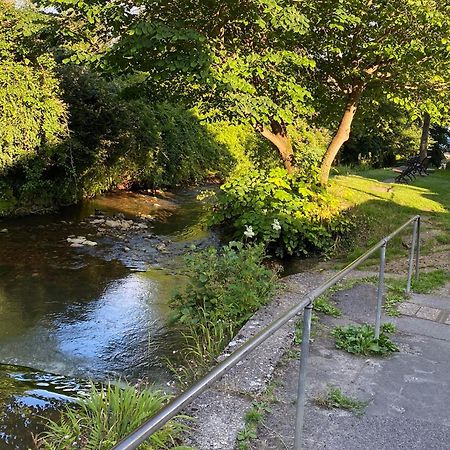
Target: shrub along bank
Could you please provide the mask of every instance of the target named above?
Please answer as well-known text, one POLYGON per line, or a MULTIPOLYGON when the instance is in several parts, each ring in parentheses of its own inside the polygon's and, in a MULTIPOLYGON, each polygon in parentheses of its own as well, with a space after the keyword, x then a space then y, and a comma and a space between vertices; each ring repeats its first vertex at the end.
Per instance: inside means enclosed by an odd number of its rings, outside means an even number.
MULTIPOLYGON (((215 140, 193 112, 167 103, 151 105, 141 100, 128 100, 121 97, 119 88, 113 83, 105 81, 79 67, 64 67, 51 79, 50 92, 41 94, 43 99, 37 95, 43 91, 43 86, 32 78, 28 80, 22 79, 23 85, 19 94, 6 92, 3 103, 11 111, 9 118, 2 114, 2 128, 0 139, 3 150, 0 157, 1 197, 5 204, 24 207, 31 211, 41 211, 54 206, 76 202, 81 198, 92 196, 119 186, 131 188, 148 188, 171 187, 202 182, 212 175, 223 176, 231 169, 233 158, 227 148, 215 140), (24 114, 21 107, 31 100, 36 104, 36 109, 52 111, 49 115, 24 114), (12 129, 17 117, 22 117, 28 132, 18 135, 17 129, 12 129), (54 109, 53 104, 59 105, 59 110, 54 109), (25 89, 30 92, 25 99, 25 89), (42 129, 49 131, 42 136, 42 129)), ((18 78, 17 69, 10 69, 5 76, 5 83, 10 84, 13 76, 18 78)))
POLYGON ((314 178, 317 173, 312 166, 307 171, 288 174, 285 169, 277 168, 269 170, 251 171, 238 177, 233 177, 223 185, 213 207, 212 225, 225 225, 234 238, 265 244, 270 252, 282 257, 286 255, 307 255, 311 253, 326 253, 331 251, 338 237, 350 229, 352 225, 350 220, 341 214, 337 203, 314 178))
POLYGON ((270 301, 277 288, 277 275, 264 264, 264 245, 247 245, 240 242, 232 242, 219 250, 212 248, 187 256, 185 274, 189 278, 185 289, 174 297, 171 304, 175 312, 174 320, 182 328, 185 338, 185 345, 180 355, 183 368, 170 364, 174 374, 182 384, 188 384, 203 374, 210 366, 235 334, 260 307, 270 301))

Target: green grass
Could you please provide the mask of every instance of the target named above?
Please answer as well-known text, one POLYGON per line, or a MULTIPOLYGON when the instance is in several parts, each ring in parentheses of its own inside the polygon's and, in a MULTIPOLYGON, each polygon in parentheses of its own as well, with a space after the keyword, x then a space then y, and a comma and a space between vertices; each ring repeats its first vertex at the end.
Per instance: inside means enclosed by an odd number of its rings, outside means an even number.
POLYGON ((340 310, 330 302, 326 295, 323 295, 319 297, 314 301, 314 310, 325 314, 334 317, 338 317, 342 314, 340 310))
MULTIPOLYGON (((448 282, 450 282, 450 275, 447 271, 440 269, 429 272, 423 272, 419 274, 419 278, 417 281, 413 278, 411 286, 411 289, 413 293, 428 294, 444 286, 448 282)), ((386 293, 384 305, 384 309, 387 315, 395 317, 400 315, 397 309, 398 304, 402 303, 403 301, 407 300, 408 296, 405 291, 406 289, 406 280, 393 279, 389 278, 386 281, 386 293)))
MULTIPOLYGON (((78 449, 83 450, 98 449, 107 450, 112 448, 118 441, 126 436, 166 405, 170 397, 158 390, 138 389, 132 386, 127 386, 123 388, 116 384, 108 384, 105 388, 98 389, 93 385, 87 398, 79 401, 77 405, 68 405, 61 413, 61 418, 57 421, 48 420, 47 431, 40 436, 36 443, 38 448, 44 450, 61 450, 78 449)), ((186 426, 172 419, 138 448, 142 450, 152 450, 172 448, 187 449, 187 447, 177 447, 177 439, 186 426)))
POLYGON ((263 421, 265 415, 271 411, 270 407, 266 401, 254 401, 250 410, 245 414, 244 421, 245 424, 243 429, 238 433, 237 440, 237 446, 238 450, 250 450, 251 446, 251 441, 257 438, 257 431, 258 427, 263 421))
POLYGON ((165 358, 166 366, 181 389, 184 389, 202 376, 206 374, 214 364, 216 357, 220 355, 228 343, 234 335, 235 331, 231 325, 223 322, 214 322, 201 323, 187 326, 181 333, 184 341, 181 349, 178 350, 179 358, 174 361, 169 358, 165 358))
POLYGON ((402 280, 398 280, 388 279, 385 285, 386 290, 385 299, 383 307, 387 316, 394 317, 398 317, 400 314, 397 309, 398 305, 407 299, 407 295, 405 291, 406 282, 402 280))
POLYGON ((277 402, 277 399, 275 395, 275 388, 280 384, 273 379, 266 390, 253 401, 251 407, 244 416, 244 428, 238 433, 237 437, 236 448, 239 450, 248 450, 252 449, 252 441, 257 439, 258 426, 264 426, 264 420, 267 414, 271 412, 271 408, 270 405, 277 402))
MULTIPOLYGON (((349 261, 356 258, 371 246, 403 224, 411 217, 417 214, 426 216, 427 226, 440 231, 438 241, 447 242, 450 226, 450 170, 440 170, 426 177, 419 177, 410 184, 404 184, 386 183, 381 181, 396 176, 390 169, 379 169, 332 177, 330 191, 340 199, 343 208, 355 216, 358 224, 353 240, 353 251, 348 257, 349 261)), ((405 254, 407 250, 403 247, 401 237, 397 237, 389 243, 389 254, 405 254)))
POLYGON ((413 280, 412 283, 412 288, 413 292, 419 293, 426 294, 430 293, 444 286, 448 282, 450 282, 450 275, 447 271, 439 269, 431 272, 424 272, 419 274, 419 278, 417 281, 413 280))
POLYGON ((316 397, 315 401, 319 406, 324 407, 330 409, 337 408, 346 410, 350 411, 356 415, 361 415, 368 403, 346 395, 342 392, 340 388, 334 387, 330 387, 327 392, 316 397))

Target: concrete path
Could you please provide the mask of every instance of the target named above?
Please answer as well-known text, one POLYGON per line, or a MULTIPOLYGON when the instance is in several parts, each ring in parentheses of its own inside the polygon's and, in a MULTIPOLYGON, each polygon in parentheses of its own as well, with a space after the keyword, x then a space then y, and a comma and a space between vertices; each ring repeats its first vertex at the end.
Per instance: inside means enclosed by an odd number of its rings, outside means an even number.
MULTIPOLYGON (((410 300, 401 306, 402 317, 386 319, 396 324, 398 332, 393 336, 401 351, 388 358, 375 358, 357 357, 335 349, 330 330, 337 325, 369 322, 373 323, 376 300, 374 286, 361 285, 335 295, 334 301, 343 312, 342 318, 333 319, 322 315, 319 325, 313 325, 314 331, 308 370, 307 404, 305 430, 305 449, 378 449, 406 449, 411 450, 450 449, 450 288, 438 296, 413 295, 410 300), (340 387, 343 393, 369 403, 361 417, 339 409, 330 410, 319 407, 315 400, 317 396, 326 392, 330 385, 340 387)), ((250 444, 250 448, 257 450, 274 449, 292 449, 298 367, 298 359, 290 358, 277 366, 274 377, 276 402, 271 406, 271 411, 258 431, 258 439, 250 444)))

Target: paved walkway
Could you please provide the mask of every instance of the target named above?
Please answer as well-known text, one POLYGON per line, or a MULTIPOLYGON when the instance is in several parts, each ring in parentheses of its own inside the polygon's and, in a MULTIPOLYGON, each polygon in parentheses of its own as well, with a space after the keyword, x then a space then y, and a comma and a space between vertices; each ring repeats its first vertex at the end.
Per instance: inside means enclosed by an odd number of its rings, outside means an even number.
MULTIPOLYGON (((376 299, 374 286, 361 285, 335 295, 335 301, 344 314, 341 318, 334 319, 324 316, 315 328, 309 361, 305 434, 305 449, 363 449, 406 449, 411 450, 450 449, 450 289, 443 290, 442 295, 413 295, 410 300, 401 306, 401 317, 387 319, 396 324, 398 332, 392 337, 402 350, 388 358, 363 358, 350 355, 334 348, 334 342, 328 331, 336 325, 355 323, 373 322, 376 299), (326 391, 329 386, 339 386, 343 393, 368 402, 365 412, 360 418, 340 409, 329 410, 318 407, 314 399, 326 391)), ((258 433, 258 439, 251 444, 251 448, 259 450, 272 449, 292 449, 298 367, 298 360, 290 359, 277 367, 275 374, 277 402, 272 405, 272 409, 258 433)))

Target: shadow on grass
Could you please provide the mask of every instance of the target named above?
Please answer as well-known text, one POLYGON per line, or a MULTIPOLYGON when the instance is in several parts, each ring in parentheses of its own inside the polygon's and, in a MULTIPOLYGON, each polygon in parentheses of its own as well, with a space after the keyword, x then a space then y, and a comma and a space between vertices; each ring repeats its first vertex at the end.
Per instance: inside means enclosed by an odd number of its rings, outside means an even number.
MULTIPOLYGON (((353 260, 404 223, 413 216, 419 214, 423 217, 423 231, 431 235, 448 234, 450 229, 450 170, 440 170, 427 177, 418 178, 415 184, 403 184, 383 183, 371 177, 370 171, 366 172, 365 177, 360 174, 334 177, 331 190, 343 203, 346 210, 355 217, 357 225, 347 244, 350 252, 345 260, 353 260)), ((389 255, 407 254, 408 241, 411 230, 406 230, 402 235, 395 238, 389 243, 389 255)))

